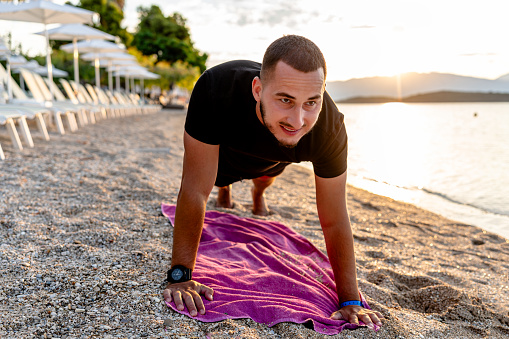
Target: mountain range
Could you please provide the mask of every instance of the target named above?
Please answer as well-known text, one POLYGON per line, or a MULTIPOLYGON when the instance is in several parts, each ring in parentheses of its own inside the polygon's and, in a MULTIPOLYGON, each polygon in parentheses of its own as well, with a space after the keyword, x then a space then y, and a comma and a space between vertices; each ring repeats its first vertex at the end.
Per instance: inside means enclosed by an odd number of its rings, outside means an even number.
POLYGON ((509 74, 500 77, 494 80, 443 73, 405 73, 400 76, 399 82, 402 90, 398 91, 398 79, 396 76, 388 77, 373 77, 327 82, 326 89, 335 101, 341 101, 353 98, 364 97, 383 97, 402 98, 422 94, 447 91, 451 92, 504 93, 509 93, 509 74))

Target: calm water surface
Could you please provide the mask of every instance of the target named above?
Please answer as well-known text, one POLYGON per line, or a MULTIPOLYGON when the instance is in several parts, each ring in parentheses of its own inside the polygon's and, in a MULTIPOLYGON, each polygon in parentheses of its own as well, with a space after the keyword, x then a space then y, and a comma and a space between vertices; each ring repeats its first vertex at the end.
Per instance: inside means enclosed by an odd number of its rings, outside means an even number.
POLYGON ((456 220, 476 225, 509 238, 509 103, 472 103, 416 104, 391 103, 387 104, 338 104, 340 111, 344 113, 349 140, 349 184, 399 200, 406 201, 456 220))

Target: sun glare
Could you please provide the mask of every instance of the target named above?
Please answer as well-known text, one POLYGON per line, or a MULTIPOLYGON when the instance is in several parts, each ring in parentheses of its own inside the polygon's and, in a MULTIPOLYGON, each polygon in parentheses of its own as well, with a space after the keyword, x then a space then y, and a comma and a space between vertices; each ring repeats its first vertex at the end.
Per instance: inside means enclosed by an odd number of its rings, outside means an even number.
POLYGON ((362 152, 362 154, 369 154, 369 159, 373 164, 373 168, 377 168, 376 173, 365 173, 364 177, 375 178, 382 182, 388 182, 401 187, 412 187, 416 188, 426 186, 428 179, 425 170, 426 165, 421 162, 426 158, 421 155, 426 151, 426 144, 428 140, 422 129, 423 121, 422 115, 414 111, 414 107, 404 103, 395 102, 379 105, 376 114, 366 116, 364 121, 357 121, 362 128, 362 137, 355 138, 356 152, 362 152), (386 126, 382 130, 379 126, 386 126))

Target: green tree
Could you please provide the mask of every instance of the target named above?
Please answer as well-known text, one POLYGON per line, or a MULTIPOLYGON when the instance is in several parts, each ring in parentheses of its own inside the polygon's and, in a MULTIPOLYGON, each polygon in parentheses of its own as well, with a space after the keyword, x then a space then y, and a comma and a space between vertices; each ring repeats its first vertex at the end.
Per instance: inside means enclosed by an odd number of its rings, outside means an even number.
POLYGON ((153 81, 148 81, 147 84, 153 83, 159 85, 163 89, 168 89, 175 85, 186 89, 190 91, 192 90, 201 73, 199 67, 193 67, 186 63, 179 60, 170 65, 169 62, 165 61, 158 62, 153 69, 153 71, 161 76, 161 78, 153 81))
POLYGON ((206 61, 208 57, 207 53, 202 53, 195 48, 191 39, 189 30, 186 24, 186 20, 180 13, 174 13, 170 16, 166 17, 158 6, 153 5, 149 8, 143 7, 138 7, 138 12, 140 16, 140 22, 137 29, 137 33, 134 36, 133 45, 145 55, 156 55, 157 62, 166 61, 171 65, 179 61, 198 68, 202 73, 206 68, 206 61))
POLYGON ((93 27, 115 36, 119 36, 122 41, 127 47, 131 46, 133 38, 132 34, 128 32, 125 28, 121 26, 121 23, 124 18, 124 14, 122 9, 117 1, 107 0, 81 0, 76 6, 96 12, 100 15, 100 21, 98 24, 94 24, 93 27))

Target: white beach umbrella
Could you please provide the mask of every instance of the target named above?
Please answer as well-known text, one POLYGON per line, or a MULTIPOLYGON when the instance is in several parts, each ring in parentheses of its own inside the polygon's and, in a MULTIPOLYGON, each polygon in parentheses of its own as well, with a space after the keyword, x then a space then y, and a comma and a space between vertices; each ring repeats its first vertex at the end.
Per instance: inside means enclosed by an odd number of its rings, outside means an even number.
POLYGON ((150 72, 143 67, 135 67, 129 66, 131 67, 125 67, 116 72, 115 73, 116 76, 123 76, 130 77, 133 79, 140 79, 141 87, 142 99, 144 99, 144 79, 156 79, 160 78, 160 75, 150 72))
POLYGON ((109 68, 109 70, 114 71, 122 67, 139 65, 136 60, 118 60, 100 59, 100 66, 109 68))
POLYGON ((42 68, 46 68, 38 64, 39 63, 35 60, 31 60, 29 61, 25 61, 25 63, 21 63, 15 64, 12 65, 12 68, 18 70, 22 68, 25 69, 32 71, 42 68))
MULTIPOLYGON (((138 65, 137 61, 135 60, 108 60, 108 70, 110 78, 110 80, 113 75, 113 72, 117 71, 122 67, 130 66, 134 66, 138 65)), ((117 73, 116 77, 116 85, 117 91, 120 91, 120 77, 117 73)), ((112 84, 111 82, 110 90, 112 90, 112 84)))
MULTIPOLYGON (((108 77, 109 87, 110 91, 113 91, 112 76, 112 66, 116 64, 129 64, 136 63, 136 58, 132 55, 127 53, 113 52, 107 53, 89 53, 82 55, 82 59, 91 61, 96 59, 94 58, 99 58, 100 67, 108 66, 108 77)), ((116 78, 117 84, 117 90, 120 90, 120 81, 119 77, 116 78)))
POLYGON ((148 71, 145 67, 138 65, 127 65, 125 66, 121 66, 120 69, 115 72, 115 74, 119 74, 122 76, 130 76, 136 74, 140 74, 148 71))
POLYGON ((100 59, 122 60, 134 60, 137 58, 133 55, 129 54, 125 52, 107 52, 103 53, 88 53, 81 55, 81 59, 90 61, 95 59, 96 57, 100 59))
POLYGON ((115 71, 115 75, 126 76, 126 75, 137 79, 156 79, 160 78, 160 75, 147 71, 149 70, 143 69, 133 68, 131 69, 130 67, 126 69, 121 69, 120 71, 116 72, 115 71))
POLYGON ((135 75, 133 76, 139 79, 140 79, 141 89, 142 96, 142 100, 144 100, 144 79, 158 79, 161 77, 158 74, 147 71, 135 75))
MULTIPOLYGON (((48 24, 61 23, 59 24, 72 23, 91 23, 97 14, 91 11, 68 5, 64 5, 56 4, 50 1, 44 0, 35 0, 16 4, 10 3, 0 3, 0 20, 31 22, 44 24, 47 52, 46 57, 49 81, 53 82, 52 73, 51 52, 49 44, 49 38, 46 27, 48 24)), ((50 91, 54 92, 52 86, 50 91)))
POLYGON ((24 56, 20 55, 11 55, 10 60, 11 67, 12 69, 17 68, 20 66, 24 65, 28 62, 26 58, 24 56))
MULTIPOLYGON (((65 24, 53 29, 48 30, 47 33, 51 40, 71 40, 73 45, 74 71, 74 78, 76 83, 79 84, 79 52, 77 46, 77 40, 93 39, 116 40, 114 36, 89 26, 78 23, 73 23, 71 24, 65 24)), ((44 35, 46 32, 38 32, 37 35, 44 35)))
MULTIPOLYGON (((80 53, 94 53, 94 60, 96 83, 97 86, 100 87, 100 80, 99 59, 98 55, 101 53, 112 52, 120 52, 125 50, 125 47, 122 47, 114 43, 103 40, 95 39, 91 40, 85 40, 77 42, 76 45, 77 48, 80 53)), ((69 52, 74 50, 74 44, 67 44, 60 47, 63 51, 69 52)))
MULTIPOLYGON (((66 77, 69 75, 68 72, 55 68, 52 64, 52 69, 53 77, 66 77)), ((42 76, 48 76, 48 71, 46 67, 42 67, 38 69, 33 70, 35 71, 34 72, 42 76)))
POLYGON ((129 79, 131 79, 132 80, 131 91, 134 87, 134 79, 133 75, 138 74, 140 74, 144 72, 148 72, 146 68, 139 65, 125 65, 127 66, 122 66, 118 69, 116 70, 115 74, 117 77, 121 76, 125 77, 126 88, 126 92, 129 92, 129 79))
MULTIPOLYGON (((113 60, 108 68, 108 70, 112 76, 114 73, 112 72, 118 72, 122 67, 133 66, 139 66, 139 65, 136 60, 113 60)), ((117 91, 120 91, 120 75, 116 73, 115 77, 116 81, 116 85, 117 91)))

